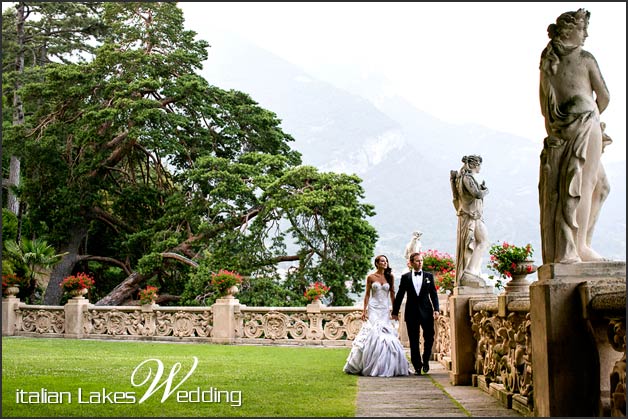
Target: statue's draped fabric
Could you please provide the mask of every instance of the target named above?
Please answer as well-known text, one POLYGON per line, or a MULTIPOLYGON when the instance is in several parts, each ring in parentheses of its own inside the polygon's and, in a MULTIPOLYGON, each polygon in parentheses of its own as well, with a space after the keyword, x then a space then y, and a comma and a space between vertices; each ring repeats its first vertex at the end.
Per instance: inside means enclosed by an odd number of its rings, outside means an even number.
POLYGON ((544 147, 540 157, 539 190, 541 234, 543 257, 544 263, 561 262, 573 262, 577 256, 577 231, 580 227, 575 219, 577 206, 581 198, 582 170, 585 161, 587 144, 591 141, 602 141, 599 112, 596 105, 584 112, 574 113, 564 112, 557 100, 554 86, 549 82, 558 62, 563 54, 569 54, 572 50, 561 49, 559 43, 550 42, 541 58, 541 71, 545 72, 546 77, 541 77, 541 93, 543 112, 548 135, 544 141, 544 147))

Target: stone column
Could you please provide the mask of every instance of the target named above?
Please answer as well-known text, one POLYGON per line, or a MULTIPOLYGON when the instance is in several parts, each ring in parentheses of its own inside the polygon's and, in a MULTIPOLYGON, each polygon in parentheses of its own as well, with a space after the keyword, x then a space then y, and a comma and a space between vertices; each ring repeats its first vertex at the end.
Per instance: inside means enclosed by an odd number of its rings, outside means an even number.
POLYGON ((586 262, 571 264, 543 264, 538 271, 538 280, 530 285, 530 301, 534 398, 534 416, 578 416, 582 417, 599 416, 600 390, 600 361, 596 345, 596 339, 584 317, 582 304, 578 286, 587 281, 600 281, 600 283, 621 279, 625 282, 625 262, 586 262))
POLYGON ((448 305, 450 320, 451 358, 452 364, 452 368, 450 372, 450 382, 454 385, 471 385, 474 372, 476 342, 471 327, 471 308, 469 304, 471 299, 475 301, 495 297, 491 286, 481 287, 455 286, 453 295, 449 299, 448 305))
POLYGON ((16 316, 15 312, 18 307, 20 303, 20 299, 13 295, 2 298, 2 336, 11 336, 15 334, 15 324, 16 316))
POLYGON ((319 298, 306 305, 306 310, 308 317, 310 321, 310 325, 307 334, 307 339, 314 340, 321 340, 324 336, 323 325, 323 321, 321 313, 321 310, 324 306, 319 298))
POLYGON ((64 327, 65 329, 64 338, 80 338, 84 336, 83 323, 83 313, 89 308, 89 300, 81 296, 77 296, 69 299, 64 307, 65 317, 65 323, 64 327))
POLYGON ((237 328, 235 316, 236 308, 239 308, 239 300, 230 296, 217 299, 212 308, 213 321, 212 338, 213 342, 218 343, 232 343, 235 341, 237 328))

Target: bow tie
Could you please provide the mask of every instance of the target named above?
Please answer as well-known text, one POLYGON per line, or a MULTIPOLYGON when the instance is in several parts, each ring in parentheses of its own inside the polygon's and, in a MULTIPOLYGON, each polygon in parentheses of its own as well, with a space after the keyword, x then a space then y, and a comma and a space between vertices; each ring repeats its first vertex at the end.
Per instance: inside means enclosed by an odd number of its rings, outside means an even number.
POLYGON ((415 271, 414 274, 416 276, 418 276, 422 274, 422 271, 415 271))

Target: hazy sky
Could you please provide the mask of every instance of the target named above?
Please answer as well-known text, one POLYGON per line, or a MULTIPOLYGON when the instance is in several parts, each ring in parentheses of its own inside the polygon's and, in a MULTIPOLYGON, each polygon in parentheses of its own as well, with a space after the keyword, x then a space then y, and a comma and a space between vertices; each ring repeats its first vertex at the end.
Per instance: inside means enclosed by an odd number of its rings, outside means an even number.
POLYGON ((555 2, 449 3, 397 2, 294 2, 290 3, 268 2, 178 2, 185 14, 186 26, 212 45, 222 32, 232 32, 300 67, 308 74, 355 93, 363 94, 376 92, 403 96, 419 109, 447 122, 458 123, 469 122, 522 136, 540 144, 545 136, 544 121, 540 111, 538 93, 540 53, 548 41, 547 28, 561 13, 583 7, 591 12, 589 35, 584 47, 595 56, 610 92, 611 102, 602 117, 614 142, 603 156, 605 161, 626 160, 626 2, 589 2, 575 3, 555 2))
POLYGON ((547 28, 561 13, 583 7, 591 12, 589 35, 584 47, 596 57, 610 92, 611 102, 602 117, 614 142, 604 155, 604 160, 626 160, 626 3, 406 3, 357 3, 351 2, 331 3, 222 2, 200 3, 179 2, 185 14, 186 26, 211 44, 220 32, 229 31, 299 66, 308 74, 354 92, 378 91, 405 97, 419 109, 445 121, 455 123, 470 122, 522 136, 540 144, 546 135, 539 102, 539 61, 541 52, 548 42, 547 28))

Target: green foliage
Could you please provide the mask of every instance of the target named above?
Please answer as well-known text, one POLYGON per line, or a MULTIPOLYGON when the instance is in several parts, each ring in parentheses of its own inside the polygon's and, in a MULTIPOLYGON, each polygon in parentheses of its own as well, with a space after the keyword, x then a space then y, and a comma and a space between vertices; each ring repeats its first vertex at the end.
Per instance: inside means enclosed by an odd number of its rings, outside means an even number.
MULTIPOLYGON (((183 14, 174 2, 118 3, 69 6, 42 6, 42 23, 30 27, 35 38, 44 40, 44 26, 73 28, 77 38, 55 40, 55 57, 83 51, 82 60, 48 60, 45 66, 27 66, 25 73, 3 73, 3 85, 9 86, 2 101, 8 105, 5 114, 11 114, 15 81, 27 110, 24 125, 2 124, 8 150, 22 159, 22 189, 19 196, 26 205, 34 236, 49 237, 57 248, 79 247, 81 253, 93 255, 144 275, 164 293, 179 294, 183 304, 210 304, 216 296, 207 286, 211 273, 223 269, 239 271, 246 279, 238 298, 264 305, 280 305, 270 291, 283 289, 281 304, 300 304, 306 285, 319 280, 329 286, 333 305, 350 305, 349 291, 361 293, 378 235, 366 219, 374 215, 374 207, 363 202, 364 192, 357 176, 321 172, 311 166, 301 166, 301 155, 289 146, 294 139, 282 130, 277 115, 259 106, 248 94, 211 85, 199 75, 207 55, 208 43, 184 28, 183 14), (284 261, 294 262, 291 275, 280 281, 284 261), (165 252, 180 255, 179 260, 162 257, 165 252), (88 22, 93 28, 80 30, 79 22, 88 22), (88 33, 92 41, 79 42, 88 33)), ((127 275, 122 270, 112 273, 89 261, 90 272, 98 274, 94 295, 102 297, 127 275)), ((18 47, 6 48, 5 63, 14 62, 18 47)), ((3 24, 3 33, 16 30, 3 24)), ((9 32, 6 42, 17 37, 9 32)))
POLYGON ((241 304, 249 306, 287 307, 291 306, 302 305, 300 296, 296 293, 285 287, 282 282, 275 278, 258 276, 242 283, 242 288, 237 297, 241 304))
POLYGON ((6 257, 13 267, 18 275, 25 278, 26 282, 24 293, 27 302, 33 303, 39 298, 35 292, 42 292, 38 288, 37 277, 48 272, 47 271, 61 260, 63 254, 56 254, 55 249, 44 240, 40 239, 23 239, 19 244, 13 240, 4 241, 3 259, 6 257))
POLYGON ((10 240, 17 241, 18 220, 16 215, 12 212, 6 208, 2 208, 2 241, 10 240))

